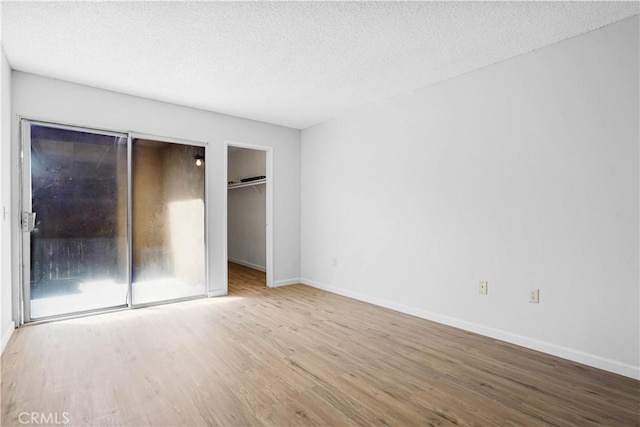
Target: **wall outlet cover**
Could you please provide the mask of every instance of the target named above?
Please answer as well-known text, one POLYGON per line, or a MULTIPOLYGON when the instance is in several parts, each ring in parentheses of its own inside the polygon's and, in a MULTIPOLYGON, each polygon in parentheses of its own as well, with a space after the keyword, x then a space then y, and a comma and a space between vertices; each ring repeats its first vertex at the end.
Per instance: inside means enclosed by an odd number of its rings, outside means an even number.
POLYGON ((488 282, 486 281, 480 281, 479 284, 479 293, 482 294, 486 295, 488 292, 488 282))
POLYGON ((529 302, 532 303, 539 303, 539 289, 530 289, 529 294, 529 302))

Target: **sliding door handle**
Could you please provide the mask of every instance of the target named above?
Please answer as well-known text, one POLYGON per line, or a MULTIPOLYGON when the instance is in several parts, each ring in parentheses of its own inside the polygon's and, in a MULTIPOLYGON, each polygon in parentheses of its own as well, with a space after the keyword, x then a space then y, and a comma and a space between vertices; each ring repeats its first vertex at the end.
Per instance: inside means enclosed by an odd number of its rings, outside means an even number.
POLYGON ((22 212, 22 231, 25 232, 33 232, 35 228, 36 213, 34 212, 22 212))

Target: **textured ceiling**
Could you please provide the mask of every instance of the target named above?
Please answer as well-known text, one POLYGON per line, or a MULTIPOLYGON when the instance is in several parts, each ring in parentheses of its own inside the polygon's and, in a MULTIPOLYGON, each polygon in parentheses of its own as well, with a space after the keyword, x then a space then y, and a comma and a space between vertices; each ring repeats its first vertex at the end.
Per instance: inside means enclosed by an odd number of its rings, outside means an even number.
POLYGON ((639 13, 639 2, 293 2, 4 2, 2 6, 2 41, 9 63, 14 69, 111 90, 297 128, 304 128, 377 101, 406 93, 600 27, 639 13))

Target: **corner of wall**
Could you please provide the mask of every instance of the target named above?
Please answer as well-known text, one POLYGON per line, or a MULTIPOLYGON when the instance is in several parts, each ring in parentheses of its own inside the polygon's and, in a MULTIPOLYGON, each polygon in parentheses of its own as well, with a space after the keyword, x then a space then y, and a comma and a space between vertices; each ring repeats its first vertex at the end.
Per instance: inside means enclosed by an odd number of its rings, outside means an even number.
POLYGON ((2 340, 0 344, 0 356, 3 352, 7 345, 15 330, 15 323, 11 320, 9 327, 6 331, 3 332, 2 336, 2 340))
POLYGON ((0 91, 2 95, 0 101, 0 208, 0 333, 2 339, 0 351, 4 349, 15 328, 15 324, 13 320, 13 276, 12 271, 15 258, 11 249, 13 240, 11 224, 13 223, 12 184, 12 146, 12 77, 12 71, 0 42, 0 91))

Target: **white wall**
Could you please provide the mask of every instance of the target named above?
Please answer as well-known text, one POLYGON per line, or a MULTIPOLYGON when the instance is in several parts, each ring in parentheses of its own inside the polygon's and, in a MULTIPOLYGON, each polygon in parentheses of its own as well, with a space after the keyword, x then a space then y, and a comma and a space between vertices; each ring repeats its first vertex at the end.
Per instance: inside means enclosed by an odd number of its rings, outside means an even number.
POLYGON ((226 141, 230 140, 272 147, 274 168, 274 280, 291 280, 299 277, 300 248, 300 131, 282 127, 116 93, 19 72, 13 72, 13 114, 32 119, 125 131, 133 131, 166 137, 190 140, 208 143, 207 164, 210 173, 207 184, 210 220, 208 234, 210 252, 209 289, 211 294, 222 294, 225 288, 226 258, 224 251, 226 238, 223 220, 226 207, 227 178, 225 173, 226 151, 226 141))
POLYGON ((302 280, 309 284, 637 378, 639 378, 639 193, 638 16, 539 50, 302 131, 302 280), (540 304, 528 303, 528 289, 540 288, 540 304), (489 280, 489 295, 478 294, 478 281, 489 280))
POLYGON ((11 172, 11 127, 12 123, 11 108, 11 71, 3 50, 0 46, 0 172, 0 329, 0 352, 3 350, 11 335, 14 328, 12 317, 12 277, 11 273, 12 263, 11 238, 11 225, 14 220, 10 210, 11 188, 10 180, 11 172))
MULTIPOLYGON (((242 264, 266 272, 266 188, 264 184, 256 187, 244 187, 228 190, 228 257, 230 261, 242 264)), ((259 176, 266 176, 266 151, 237 148, 230 148, 228 159, 228 180, 239 180, 243 178, 259 176)))

